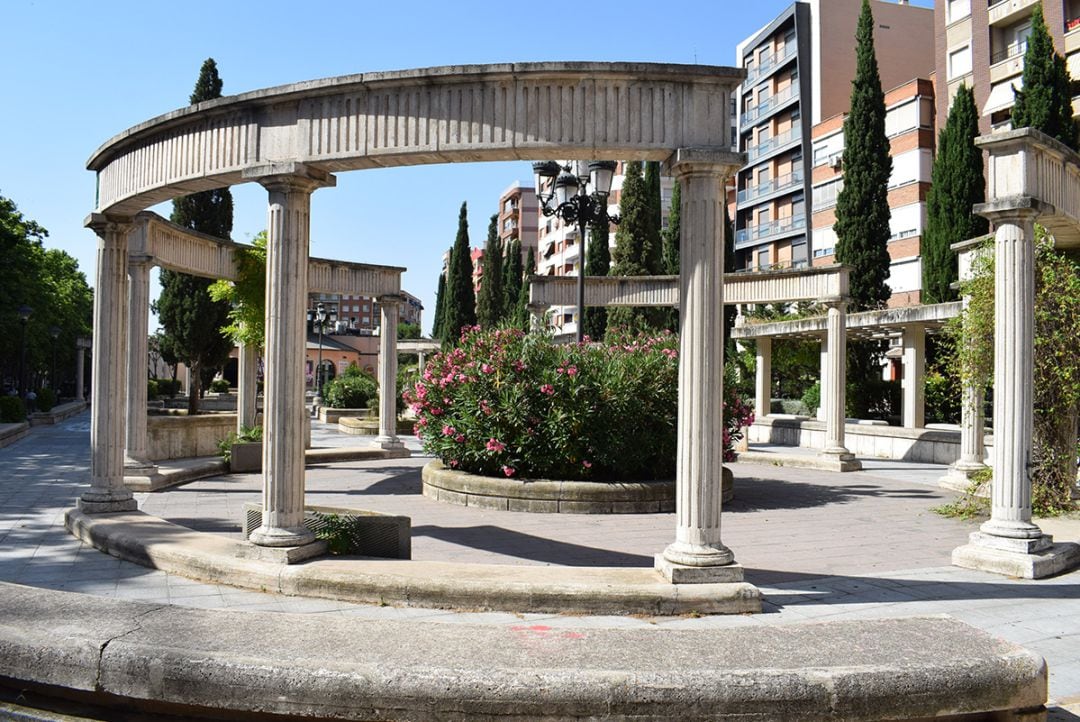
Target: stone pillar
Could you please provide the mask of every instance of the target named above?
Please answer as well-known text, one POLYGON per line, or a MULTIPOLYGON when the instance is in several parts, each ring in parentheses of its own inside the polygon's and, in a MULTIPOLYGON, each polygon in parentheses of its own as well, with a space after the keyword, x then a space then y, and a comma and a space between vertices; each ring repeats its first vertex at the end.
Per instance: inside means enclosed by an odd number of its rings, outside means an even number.
POLYGON ((755 417, 759 419, 769 415, 771 406, 771 371, 772 337, 757 337, 756 342, 756 374, 755 417))
POLYGON ((921 428, 925 426, 925 395, 924 391, 925 375, 925 328, 920 325, 903 326, 902 336, 903 350, 903 398, 902 411, 903 427, 908 428, 921 428))
POLYGON ((76 366, 75 395, 77 401, 85 401, 85 390, 84 386, 85 366, 85 356, 86 348, 77 341, 76 352, 76 366))
POLYGON ((190 397, 192 390, 192 375, 191 368, 185 363, 184 378, 184 392, 186 396, 190 397))
POLYGON ((528 310, 530 318, 530 332, 534 333, 538 333, 544 330, 545 326, 546 309, 545 307, 529 305, 528 310))
POLYGON ((314 536, 303 524, 306 414, 304 390, 305 382, 306 313, 311 193, 317 188, 334 183, 333 176, 298 163, 283 163, 244 170, 244 178, 256 180, 267 189, 269 197, 267 238, 266 340, 265 359, 262 524, 249 538, 256 545, 267 547, 295 547, 312 544, 314 536))
POLYGON ((985 453, 984 440, 985 433, 982 409, 984 401, 982 389, 970 384, 965 383, 962 387, 960 437, 960 457, 949 468, 947 474, 939 479, 939 484, 943 487, 962 492, 967 492, 971 484, 971 478, 974 474, 987 468, 984 462, 985 453))
POLYGON ((240 344, 239 348, 238 371, 237 418, 237 432, 256 425, 257 415, 257 385, 258 349, 247 344, 240 344))
POLYGON ((422 376, 425 368, 426 362, 426 352, 422 351, 418 351, 418 373, 422 376))
POLYGON ((405 447, 396 434, 397 422, 397 392, 396 388, 397 370, 397 334, 400 298, 396 296, 382 296, 378 298, 380 305, 379 397, 379 434, 374 441, 376 445, 387 450, 399 450, 405 447))
POLYGON ((991 215, 995 230, 994 434, 995 438, 991 465, 993 469, 991 518, 970 536, 970 544, 954 549, 952 561, 955 565, 1028 578, 1037 578, 1057 573, 1080 563, 1080 546, 1073 544, 1054 544, 1031 519, 1031 484, 1033 409, 1034 295, 1035 288, 1034 222, 1037 212, 1033 207, 998 210, 991 215))
POLYGON ((86 225, 98 234, 98 243, 93 325, 94 331, 92 381, 94 400, 91 410, 91 488, 80 496, 78 507, 85 513, 131 511, 137 508, 136 501, 124 484, 124 453, 126 437, 125 395, 127 336, 127 234, 131 228, 129 219, 93 214, 87 218, 86 225))
POLYGON ((128 350, 126 364, 127 382, 125 476, 144 476, 153 474, 157 468, 148 460, 147 434, 148 321, 150 303, 149 292, 151 257, 141 255, 128 257, 127 271, 129 279, 128 296, 128 350))
POLYGON ((670 169, 682 188, 680 278, 680 342, 676 476, 676 540, 656 557, 656 566, 672 583, 705 582, 742 582, 743 572, 732 551, 721 542, 723 399, 723 293, 723 270, 725 181, 737 167, 738 156, 726 153, 680 149, 671 157, 670 169))
POLYGON ((826 430, 824 447, 821 453, 822 460, 838 471, 848 471, 861 469, 861 464, 845 446, 846 400, 846 301, 833 301, 828 304, 827 317, 827 366, 826 381, 827 393, 824 398, 826 430))
POLYGON ((816 418, 821 421, 826 421, 827 395, 828 363, 828 345, 827 336, 820 339, 820 360, 819 387, 820 391, 819 396, 819 404, 816 415, 816 418))

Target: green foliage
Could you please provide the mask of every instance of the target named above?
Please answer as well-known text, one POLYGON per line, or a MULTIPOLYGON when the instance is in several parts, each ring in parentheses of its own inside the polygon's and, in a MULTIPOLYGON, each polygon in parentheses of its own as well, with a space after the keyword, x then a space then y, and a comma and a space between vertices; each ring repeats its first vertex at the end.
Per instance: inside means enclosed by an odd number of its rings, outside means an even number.
POLYGON ((162 396, 172 397, 179 393, 181 385, 180 381, 176 379, 153 379, 156 383, 158 394, 162 396))
MULTIPOLYGON (((610 274, 616 276, 634 276, 658 274, 660 270, 660 251, 658 234, 654 234, 653 207, 646 184, 642 176, 642 165, 638 160, 626 163, 620 199, 620 221, 616 233, 616 243, 613 256, 614 264, 610 274)), ((619 333, 654 332, 664 324, 663 309, 618 307, 610 310, 608 314, 608 332, 615 330, 619 333)))
POLYGON ((435 300, 435 310, 432 326, 431 337, 435 339, 441 339, 445 313, 446 299, 446 273, 440 273, 438 281, 437 290, 435 300))
POLYGON ((215 393, 227 393, 230 389, 230 385, 227 379, 221 378, 216 378, 210 383, 209 390, 215 393))
POLYGON ((335 514, 327 514, 315 512, 313 514, 319 522, 315 526, 315 534, 318 539, 326 541, 328 546, 328 551, 333 555, 344 555, 358 553, 353 538, 355 530, 356 520, 351 517, 346 517, 335 514))
POLYGON ((663 273, 662 205, 662 197, 659 164, 657 161, 647 161, 644 165, 643 181, 646 201, 646 235, 645 252, 643 257, 644 265, 653 274, 663 273))
POLYGON ((802 395, 801 399, 810 414, 815 414, 821 403, 821 388, 820 381, 816 381, 810 385, 802 395))
POLYGON ((252 427, 242 426, 239 432, 231 432, 223 439, 218 444, 219 455, 228 463, 231 459, 231 453, 233 444, 260 442, 263 440, 263 427, 257 425, 252 427))
POLYGON ((452 249, 446 285, 447 300, 443 319, 442 338, 443 342, 453 344, 457 342, 463 327, 476 325, 476 304, 473 283, 473 267, 468 232, 467 207, 464 201, 460 207, 457 235, 452 249))
POLYGON ((510 325, 527 332, 530 322, 528 308, 530 285, 527 279, 535 274, 535 254, 529 249, 526 259, 513 318, 510 325))
MULTIPOLYGON (((586 259, 585 270, 587 276, 607 276, 610 269, 609 227, 607 223, 594 221, 589 227, 589 240, 586 251, 586 259)), ((583 334, 591 339, 602 339, 605 335, 607 324, 607 309, 603 307, 589 307, 585 309, 583 334)))
POLYGON ((48 387, 44 387, 37 390, 36 409, 39 411, 46 412, 51 410, 55 405, 57 400, 57 396, 55 391, 48 387))
POLYGON ((151 378, 147 380, 147 400, 154 400, 158 398, 160 392, 158 383, 156 379, 151 378))
POLYGON ((680 272, 681 208, 681 184, 676 180, 673 186, 672 192, 668 226, 663 232, 662 249, 662 269, 665 274, 676 275, 680 272))
POLYGON ((926 346, 926 369, 924 387, 926 421, 936 423, 959 423, 961 412, 961 397, 962 385, 953 354, 952 343, 940 336, 928 336, 926 346))
POLYGON ((504 251, 498 228, 498 214, 493 214, 490 219, 487 238, 482 262, 483 270, 476 311, 477 321, 482 328, 493 328, 501 324, 505 316, 503 260, 504 251))
POLYGON ((324 384, 323 398, 326 406, 332 408, 366 408, 369 400, 378 398, 378 386, 376 380, 366 373, 361 372, 357 374, 344 374, 324 384))
POLYGON ((229 321, 221 330, 236 344, 261 349, 265 347, 265 315, 267 244, 266 232, 262 231, 255 236, 250 247, 239 247, 235 253, 236 265, 236 280, 232 282, 221 279, 213 282, 208 288, 211 300, 230 304, 229 321))
MULTIPOLYGON (((515 237, 510 240, 505 249, 505 259, 503 267, 504 299, 504 318, 513 324, 517 308, 523 282, 524 271, 522 257, 522 248, 519 240, 515 237)), ((528 255, 533 256, 533 249, 528 249, 528 255)))
POLYGON ((991 482, 992 474, 991 469, 987 468, 979 471, 972 475, 969 485, 963 496, 953 502, 932 508, 934 512, 946 517, 955 518, 969 521, 988 518, 990 514, 990 501, 987 497, 977 495, 981 487, 991 482))
MULTIPOLYGON (((502 329, 491 332, 468 331, 460 347, 435 356, 407 397, 417 416, 416 432, 428 450, 450 467, 481 474, 529 478, 616 480, 672 478, 675 464, 678 357, 678 337, 670 333, 659 337, 623 336, 611 345, 557 344, 547 335, 502 329)), ((739 427, 748 422, 748 412, 729 391, 732 413, 726 414, 725 450, 728 455, 739 427)))
POLYGON ((397 339, 402 340, 417 339, 421 338, 421 330, 420 325, 406 322, 400 322, 397 328, 397 339))
POLYGON ((887 284, 890 260, 887 245, 890 234, 887 188, 892 166, 889 141, 885 133, 885 106, 873 41, 874 22, 868 0, 864 0, 856 32, 856 69, 853 81, 849 113, 843 124, 845 146, 842 157, 844 185, 837 199, 835 230, 837 234, 836 261, 854 267, 850 279, 851 311, 859 311, 883 308, 892 293, 887 284))
POLYGON ((23 401, 18 397, 5 395, 0 397, 0 423, 20 423, 26 420, 26 410, 23 401))
POLYGON ((1053 42, 1044 20, 1041 3, 1036 3, 1033 8, 1031 20, 1031 34, 1027 40, 1022 81, 1022 90, 1015 90, 1015 100, 1011 113, 1013 128, 1032 127, 1060 141, 1070 148, 1076 149, 1078 137, 1076 124, 1073 120, 1071 80, 1065 59, 1055 51, 1053 42))
POLYGON ((932 173, 932 185, 927 198, 928 217, 926 230, 922 240, 922 299, 924 303, 939 303, 956 300, 956 291, 950 286, 958 279, 957 258, 949 246, 987 233, 988 221, 972 212, 973 205, 985 201, 985 185, 982 154, 973 141, 979 134, 978 117, 973 90, 962 84, 955 97, 945 126, 939 133, 936 156, 932 173))

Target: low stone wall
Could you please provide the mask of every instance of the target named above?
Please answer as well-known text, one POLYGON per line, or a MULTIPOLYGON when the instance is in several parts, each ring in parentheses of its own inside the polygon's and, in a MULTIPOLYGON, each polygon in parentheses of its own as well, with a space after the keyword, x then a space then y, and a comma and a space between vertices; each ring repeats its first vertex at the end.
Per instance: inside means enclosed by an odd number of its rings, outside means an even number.
POLYGON ((16 442, 28 435, 30 427, 29 422, 20 422, 18 423, 6 423, 0 424, 0 449, 16 442))
POLYGON ((54 405, 49 411, 40 411, 29 414, 28 421, 31 426, 46 425, 52 425, 71 417, 83 411, 87 406, 86 401, 72 401, 61 404, 54 405))
MULTIPOLYGON (((375 418, 359 418, 344 416, 337 420, 338 430, 343 433, 354 435, 368 435, 375 436, 379 434, 379 420, 375 418)), ((399 420, 397 422, 397 435, 412 435, 414 424, 412 420, 399 420)))
MULTIPOLYGON (((484 476, 447 469, 440 460, 427 463, 422 472, 424 496, 443 502, 489 509, 543 513, 636 513, 673 512, 675 508, 675 484, 673 480, 622 482, 562 481, 544 479, 526 480, 484 476)), ((730 499, 733 491, 731 471, 724 468, 724 500, 730 499)))
POLYGON ((367 408, 333 408, 321 406, 318 412, 319 420, 325 423, 338 423, 340 419, 345 417, 356 418, 367 418, 371 416, 371 410, 367 408))
MULTIPOLYGON (((960 457, 960 432, 937 429, 912 429, 892 426, 849 423, 845 425, 845 446, 858 457, 882 458, 924 463, 951 464, 960 457)), ((825 442, 825 423, 814 419, 774 417, 769 416, 755 420, 749 431, 749 442, 821 449, 825 442)), ((993 439, 988 435, 985 440, 988 460, 993 439)))
POLYGON ((193 416, 148 416, 147 424, 148 457, 154 461, 170 459, 217 455, 219 451, 218 444, 236 430, 237 418, 236 414, 209 414, 193 416))

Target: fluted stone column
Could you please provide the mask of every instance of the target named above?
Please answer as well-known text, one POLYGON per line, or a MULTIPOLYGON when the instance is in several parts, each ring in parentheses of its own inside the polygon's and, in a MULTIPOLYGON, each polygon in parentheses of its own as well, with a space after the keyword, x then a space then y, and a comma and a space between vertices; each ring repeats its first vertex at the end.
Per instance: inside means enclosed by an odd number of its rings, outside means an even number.
POLYGON ((126 365, 127 386, 125 476, 148 476, 156 473, 156 467, 148 458, 147 429, 148 328, 150 301, 150 270, 153 258, 141 256, 129 256, 127 270, 129 279, 128 296, 128 349, 126 365))
POLYGON ((1031 521, 1031 469, 1032 465, 1034 320, 1035 282, 1034 225, 1037 209, 1027 207, 996 211, 990 215, 995 228, 994 441, 991 465, 993 469, 991 518, 971 535, 969 544, 953 550, 953 564, 1027 578, 1048 576, 1080 563, 1080 547, 1074 544, 1053 544, 1052 538, 1031 521))
POLYGON ((85 372, 85 361, 86 347, 82 345, 82 339, 79 339, 76 344, 76 369, 75 390, 76 400, 84 402, 86 398, 84 382, 85 372))
POLYGON ((925 328, 920 325, 909 325, 904 327, 902 332, 903 354, 903 395, 902 416, 904 428, 921 428, 925 426, 925 395, 924 391, 925 375, 925 328))
POLYGON ((81 495, 77 505, 85 514, 136 510, 137 506, 131 491, 124 486, 124 452, 126 439, 125 390, 128 334, 127 325, 127 234, 131 227, 128 219, 92 214, 85 223, 98 234, 97 266, 94 300, 94 331, 92 381, 94 400, 91 411, 91 488, 81 495))
POLYGON ((826 328, 827 332, 827 367, 826 380, 827 394, 823 398, 826 425, 825 444, 820 456, 823 462, 840 471, 860 470, 861 464, 845 446, 846 400, 846 301, 833 301, 828 304, 826 328))
POLYGON ((742 582, 743 571, 721 539, 723 402, 723 270, 725 181, 736 168, 739 157, 733 154, 681 149, 671 156, 670 169, 682 188, 680 276, 680 343, 676 477, 676 540, 656 557, 656 566, 671 582, 742 582))
POLYGON ((771 406, 771 373, 772 337, 759 337, 755 340, 756 346, 756 373, 755 416, 760 419, 769 414, 771 406))
POLYGON ((960 439, 960 455, 956 462, 950 465, 948 472, 938 482, 943 487, 962 492, 968 491, 974 474, 988 468, 984 461, 985 456, 984 437, 985 433, 982 407, 984 402, 982 389, 966 383, 962 385, 960 439))
POLYGON ((311 193, 317 188, 335 183, 333 176, 298 163, 284 163, 244 170, 244 177, 256 180, 267 189, 269 197, 267 241, 266 344, 265 354, 262 525, 250 535, 253 544, 269 547, 296 547, 313 543, 314 535, 303 525, 306 414, 304 392, 305 373, 306 315, 311 193))
POLYGON ((374 441, 376 445, 387 450, 399 450, 405 447, 396 435, 397 421, 397 392, 396 388, 397 370, 397 334, 400 298, 396 296, 382 296, 378 298, 380 305, 379 397, 380 420, 379 425, 379 434, 374 441))
POLYGON ((821 421, 826 421, 827 395, 828 363, 828 343, 827 336, 820 339, 820 348, 819 352, 820 356, 819 389, 819 404, 816 415, 816 418, 821 421))
POLYGON ((545 326, 545 318, 547 309, 545 307, 529 305, 527 309, 529 313, 530 323, 530 331, 534 333, 538 333, 544 330, 545 326))
POLYGON ((257 413, 257 383, 258 349, 246 344, 240 344, 238 364, 237 432, 256 425, 257 413))

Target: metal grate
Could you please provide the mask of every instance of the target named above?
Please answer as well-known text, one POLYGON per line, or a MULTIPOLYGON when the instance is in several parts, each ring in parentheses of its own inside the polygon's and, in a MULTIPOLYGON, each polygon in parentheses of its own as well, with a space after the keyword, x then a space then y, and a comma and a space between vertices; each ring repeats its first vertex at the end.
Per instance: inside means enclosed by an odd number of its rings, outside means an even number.
MULTIPOLYGON (((411 521, 410 517, 383 514, 355 509, 317 506, 307 506, 305 510, 304 525, 318 536, 332 523, 330 517, 336 517, 341 520, 348 543, 348 554, 384 558, 411 559, 411 521)), ((249 502, 244 505, 244 535, 247 539, 262 523, 262 512, 261 505, 249 502)))

